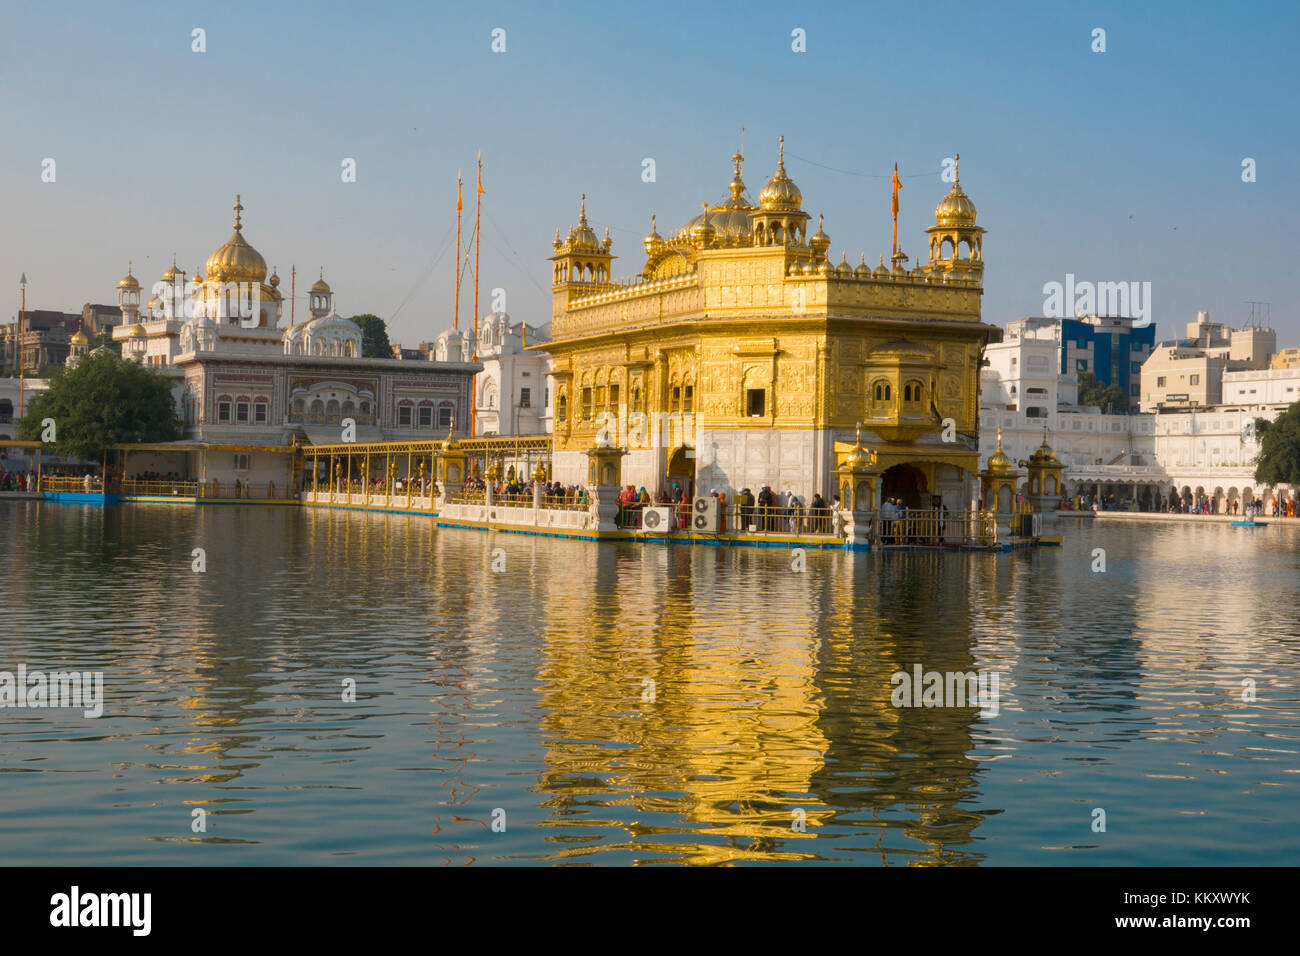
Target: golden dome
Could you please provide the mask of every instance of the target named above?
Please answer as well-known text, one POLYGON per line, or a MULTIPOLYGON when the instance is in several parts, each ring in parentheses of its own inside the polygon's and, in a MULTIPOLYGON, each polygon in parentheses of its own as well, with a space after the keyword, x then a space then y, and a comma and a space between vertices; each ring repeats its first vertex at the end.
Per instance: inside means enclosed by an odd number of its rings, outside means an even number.
POLYGON ((789 209, 796 210, 801 208, 802 194, 798 188, 785 172, 783 159, 784 153, 784 136, 780 140, 780 148, 778 168, 760 193, 760 206, 764 209, 789 209))
POLYGON ((711 245, 717 235, 718 231, 710 220, 708 207, 707 203, 702 203, 703 211, 701 215, 692 220, 693 225, 690 226, 690 237, 703 246, 711 245))
POLYGON ((865 264, 865 253, 862 253, 860 265, 854 269, 853 273, 856 278, 870 278, 872 269, 865 264))
POLYGON ((89 340, 83 330, 79 329, 71 338, 71 343, 81 345, 88 344, 89 340))
POLYGON ((277 288, 280 283, 280 278, 277 273, 273 271, 273 272, 269 279, 269 283, 273 288, 277 288))
POLYGON ((142 323, 137 322, 131 332, 131 337, 143 337, 147 335, 146 330, 142 323))
POLYGON ((590 226, 585 215, 585 194, 582 194, 580 205, 580 219, 577 227, 571 227, 567 243, 570 248, 584 248, 595 250, 601 247, 600 241, 590 226))
POLYGON ((936 223, 941 226, 972 226, 976 224, 977 210, 973 203, 960 187, 959 168, 959 154, 957 154, 954 161, 955 174, 953 187, 936 207, 935 213, 936 223))
POLYGON ((883 255, 881 255, 879 263, 873 273, 873 276, 878 279, 887 278, 890 273, 883 263, 883 255))
POLYGON ((837 266, 836 271, 837 275, 842 278, 851 278, 853 275, 853 267, 847 263, 847 255, 845 251, 842 255, 841 263, 837 266))
POLYGON ((1011 471, 1013 467, 1011 460, 1002 450, 1002 439, 1001 428, 997 433, 997 446, 995 451, 989 458, 986 470, 991 473, 1005 473, 1011 471))
POLYGON ((155 296, 150 299, 145 310, 151 313, 157 310, 161 307, 161 300, 155 296))
POLYGON ((1057 461, 1054 451, 1048 444, 1047 437, 1047 427, 1044 425, 1043 441, 1042 445, 1035 451, 1027 463, 1022 461, 1020 464, 1055 464, 1057 461))
POLYGON ((870 469, 876 465, 877 457, 875 451, 863 448, 861 440, 861 422, 857 422, 855 445, 846 456, 842 467, 857 471, 862 471, 870 469))
POLYGON ((167 281, 175 280, 180 271, 177 266, 175 256, 174 254, 172 264, 163 275, 163 279, 167 281))
POLYGON ((331 293, 331 288, 330 287, 323 278, 323 267, 321 267, 320 276, 316 282, 312 286, 310 291, 320 293, 331 293))
POLYGON ((203 277, 200 271, 196 270, 190 281, 194 285, 200 285, 203 281, 203 277))
POLYGON ((657 233, 656 216, 652 215, 652 230, 650 234, 646 236, 644 243, 645 251, 648 256, 653 256, 663 247, 664 241, 662 237, 657 233))
POLYGON ((819 215, 819 224, 818 231, 810 238, 809 244, 816 255, 820 256, 824 255, 829 248, 831 243, 831 238, 823 231, 824 215, 819 215))
POLYGON ((128 274, 120 280, 117 287, 125 289, 139 289, 139 283, 131 273, 131 268, 129 263, 128 274))
POLYGON ((236 213, 233 236, 209 257, 205 265, 210 281, 262 283, 266 278, 267 270, 265 260, 242 236, 241 212, 243 208, 238 195, 234 209, 236 213))

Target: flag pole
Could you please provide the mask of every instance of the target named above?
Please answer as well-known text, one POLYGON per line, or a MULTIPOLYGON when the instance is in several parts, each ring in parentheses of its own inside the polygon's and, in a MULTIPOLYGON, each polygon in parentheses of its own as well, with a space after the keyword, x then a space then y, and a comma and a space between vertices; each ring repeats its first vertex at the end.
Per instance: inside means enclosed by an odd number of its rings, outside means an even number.
POLYGON ((462 263, 461 259, 462 231, 462 174, 458 169, 457 196, 457 241, 455 263, 455 293, 454 316, 454 329, 458 331, 459 325, 459 299, 462 263))
MULTIPOLYGON (((477 164, 475 243, 474 288, 474 321, 473 325, 474 339, 473 361, 477 362, 478 324, 479 316, 479 256, 481 213, 481 196, 484 192, 481 181, 481 151, 479 149, 477 164)), ((471 437, 475 434, 476 394, 471 397, 471 425, 469 433, 471 437)), ((473 384, 476 384, 477 375, 475 372, 473 384)))
POLYGON ((291 328, 295 327, 296 309, 296 265, 291 265, 291 328))
POLYGON ((898 221, 899 205, 898 192, 902 187, 898 172, 898 165, 896 162, 892 183, 893 191, 891 205, 893 220, 893 244, 892 257, 897 266, 898 246, 898 221))

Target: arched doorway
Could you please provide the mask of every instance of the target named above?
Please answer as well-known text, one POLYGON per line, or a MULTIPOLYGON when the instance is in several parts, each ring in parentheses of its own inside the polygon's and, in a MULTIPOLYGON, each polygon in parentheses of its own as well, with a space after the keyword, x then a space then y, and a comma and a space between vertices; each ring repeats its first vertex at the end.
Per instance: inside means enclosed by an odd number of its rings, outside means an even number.
POLYGON ((907 508, 928 508, 930 505, 925 475, 918 467, 908 464, 899 464, 889 468, 882 474, 882 500, 888 498, 900 499, 907 508))
POLYGON ((670 458, 667 469, 667 486, 670 491, 673 484, 680 484, 686 501, 693 501, 695 490, 695 463, 694 450, 683 446, 676 449, 670 458))

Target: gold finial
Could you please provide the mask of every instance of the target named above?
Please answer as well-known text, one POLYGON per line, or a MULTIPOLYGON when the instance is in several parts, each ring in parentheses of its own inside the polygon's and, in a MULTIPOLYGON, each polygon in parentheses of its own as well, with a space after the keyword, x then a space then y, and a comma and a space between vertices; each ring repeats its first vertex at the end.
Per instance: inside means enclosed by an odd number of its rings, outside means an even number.
POLYGON ((960 154, 956 153, 954 157, 954 163, 955 185, 959 185, 960 180, 959 173, 959 164, 960 154))
POLYGON ((781 172, 784 172, 784 137, 782 134, 779 138, 779 160, 778 167, 781 172))
POLYGON ((856 424, 856 438, 855 443, 860 446, 861 444, 861 436, 862 422, 858 421, 856 424))
POLYGON ((819 232, 821 232, 823 228, 824 222, 824 214, 819 214, 819 232))
POLYGON ((997 451, 1000 452, 1002 451, 1002 431, 1000 427, 997 431, 997 451))
POLYGON ((657 233, 657 216, 654 214, 652 214, 652 234, 657 233))
POLYGON ((586 224, 585 213, 585 193, 581 194, 580 209, 580 224, 586 224))
POLYGON ((132 262, 133 261, 129 260, 128 269, 128 276, 132 276, 132 262))
POLYGON ((319 277, 320 281, 323 281, 323 266, 321 266, 320 269, 319 273, 319 277))
POLYGON ((240 231, 242 227, 242 211, 244 207, 242 206, 240 194, 237 193, 236 202, 233 208, 236 214, 234 228, 236 231, 240 231))
POLYGON ((448 441, 454 437, 454 414, 449 417, 449 424, 448 441))

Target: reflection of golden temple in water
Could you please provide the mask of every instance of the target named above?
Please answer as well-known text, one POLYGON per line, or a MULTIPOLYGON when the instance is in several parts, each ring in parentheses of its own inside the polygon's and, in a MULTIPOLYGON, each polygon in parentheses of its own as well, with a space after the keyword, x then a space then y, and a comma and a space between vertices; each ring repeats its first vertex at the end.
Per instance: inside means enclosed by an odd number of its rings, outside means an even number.
MULTIPOLYGON (((977 861, 981 856, 964 851, 982 817, 959 808, 974 792, 973 709, 896 709, 889 703, 889 675, 919 660, 939 669, 968 669, 973 661, 968 642, 898 638, 930 611, 933 594, 907 585, 910 576, 900 575, 886 602, 870 590, 852 589, 851 556, 825 558, 848 572, 816 589, 758 590, 746 601, 714 583, 726 576, 765 578, 758 555, 637 550, 598 567, 583 595, 549 601, 545 635, 547 660, 540 676, 548 770, 539 783, 552 813, 548 825, 566 829, 554 858, 569 859, 616 849, 639 861, 672 860, 696 864, 845 858, 842 849, 822 839, 862 832, 865 810, 881 821, 880 856, 900 863, 977 861), (805 810, 807 833, 792 831, 792 811, 805 810), (629 804, 645 815, 645 823, 623 824, 629 804), (642 701, 643 679, 655 680, 655 701, 642 701), (895 828, 920 847, 902 846, 885 831, 895 828), (699 563, 719 564, 718 575, 700 574, 699 563), (574 835, 584 827, 593 828, 590 841, 574 835), (621 808, 602 819, 601 806, 621 808)), ((963 602, 966 582, 955 579, 944 598, 963 602)))

